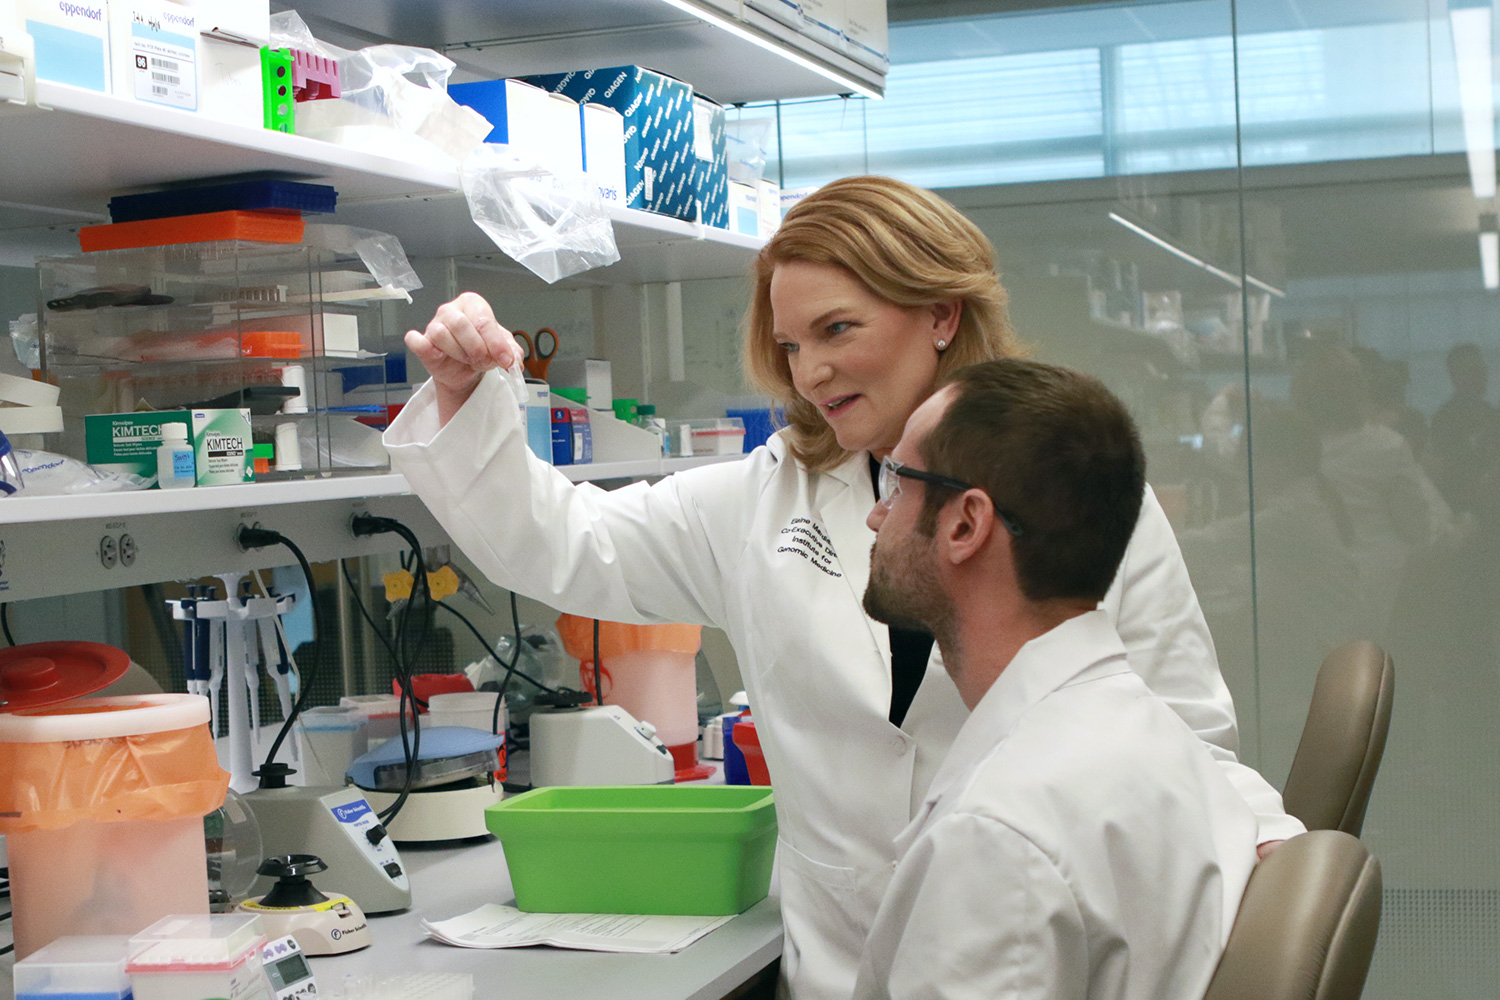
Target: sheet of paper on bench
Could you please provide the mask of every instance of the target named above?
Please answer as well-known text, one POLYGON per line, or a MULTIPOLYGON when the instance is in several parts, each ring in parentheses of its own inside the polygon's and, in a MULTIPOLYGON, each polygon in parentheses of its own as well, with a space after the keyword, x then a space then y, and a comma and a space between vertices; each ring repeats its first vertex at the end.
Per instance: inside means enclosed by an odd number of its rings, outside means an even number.
POLYGON ((423 919, 421 923, 428 936, 443 943, 468 948, 501 948, 546 945, 560 948, 642 954, 662 954, 680 951, 732 918, 726 916, 633 915, 528 913, 507 905, 487 904, 469 913, 438 922, 423 919))

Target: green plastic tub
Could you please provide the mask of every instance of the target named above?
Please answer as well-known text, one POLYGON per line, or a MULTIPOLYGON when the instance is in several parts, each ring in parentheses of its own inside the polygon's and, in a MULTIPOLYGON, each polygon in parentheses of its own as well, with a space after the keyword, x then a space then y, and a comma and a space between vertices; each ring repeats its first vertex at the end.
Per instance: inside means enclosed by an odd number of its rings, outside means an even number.
POLYGON ((767 895, 777 833, 771 788, 750 786, 651 786, 555 787, 532 790, 486 808, 486 825, 502 842, 519 910, 536 912, 721 915, 740 913, 767 895))

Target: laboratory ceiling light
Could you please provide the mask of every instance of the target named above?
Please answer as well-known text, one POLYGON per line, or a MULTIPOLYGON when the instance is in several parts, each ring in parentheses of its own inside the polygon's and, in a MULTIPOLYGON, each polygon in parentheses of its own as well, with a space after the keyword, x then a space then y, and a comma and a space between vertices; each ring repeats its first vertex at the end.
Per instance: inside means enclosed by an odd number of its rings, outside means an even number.
POLYGON ((1239 277, 1200 258, 1179 247, 1160 236, 1114 212, 1109 212, 1109 218, 1119 224, 1185 261, 1196 266, 1238 288, 1247 283, 1278 298, 1285 298, 1285 291, 1246 273, 1243 284, 1239 277))
POLYGON ((1454 45, 1466 149, 1474 196, 1481 199, 1493 198, 1496 194, 1495 104, 1493 86, 1492 33, 1492 0, 1449 0, 1449 13, 1454 45))
POLYGON ((1483 285, 1488 290, 1500 289, 1500 232, 1487 231, 1479 233, 1478 237, 1483 285))
POLYGON ((884 96, 869 86, 776 42, 748 29, 731 18, 706 9, 691 0, 661 0, 667 4, 775 54, 809 71, 825 77, 842 88, 844 92, 856 93, 869 98, 878 99, 884 96))

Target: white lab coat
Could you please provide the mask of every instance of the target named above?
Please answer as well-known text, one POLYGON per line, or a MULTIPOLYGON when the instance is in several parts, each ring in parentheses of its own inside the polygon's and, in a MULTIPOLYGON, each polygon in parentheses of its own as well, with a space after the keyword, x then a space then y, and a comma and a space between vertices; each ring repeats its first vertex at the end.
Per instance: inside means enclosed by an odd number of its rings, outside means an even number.
MULTIPOLYGON (((798 1000, 848 998, 863 943, 894 861, 893 839, 907 825, 967 713, 935 652, 902 728, 888 723, 891 686, 888 630, 866 618, 862 606, 873 534, 864 523, 874 498, 866 454, 856 454, 827 474, 813 474, 788 456, 780 436, 738 462, 703 467, 608 492, 572 482, 530 454, 518 425, 515 400, 500 375, 491 372, 441 432, 432 384, 422 386, 384 436, 393 461, 454 541, 495 582, 565 611, 629 623, 678 622, 712 625, 725 630, 736 652, 777 798, 781 901, 786 932, 782 970, 798 1000)), ((1234 761, 1237 739, 1233 707, 1171 529, 1150 493, 1120 576, 1104 603, 1131 653, 1131 664, 1208 745, 1264 822, 1262 837, 1283 837, 1303 829, 1282 811, 1279 796, 1258 774, 1234 761)))
POLYGON ((1106 612, 1095 611, 1070 620, 1024 646, 987 692, 959 733, 917 817, 896 841, 901 857, 864 947, 855 1000, 976 997, 1018 1000, 1188 1000, 1203 996, 1228 936, 1256 856, 1256 823, 1251 811, 1197 738, 1132 672, 1106 612))

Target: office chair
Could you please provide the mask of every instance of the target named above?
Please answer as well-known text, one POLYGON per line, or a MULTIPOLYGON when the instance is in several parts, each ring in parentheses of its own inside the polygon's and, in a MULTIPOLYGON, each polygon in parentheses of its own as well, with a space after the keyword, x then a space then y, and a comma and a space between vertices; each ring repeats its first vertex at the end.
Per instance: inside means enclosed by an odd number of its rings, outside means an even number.
POLYGON ((1382 879, 1379 863, 1355 837, 1337 830, 1318 830, 1292 838, 1259 863, 1250 878, 1227 943, 1203 1000, 1358 1000, 1370 966, 1379 924, 1382 879))
POLYGON ((1395 669, 1391 657, 1372 642, 1360 640, 1344 643, 1330 652, 1319 670, 1306 723, 1282 794, 1286 811, 1301 820, 1309 830, 1339 830, 1358 837, 1375 777, 1381 761, 1391 717, 1395 669))

